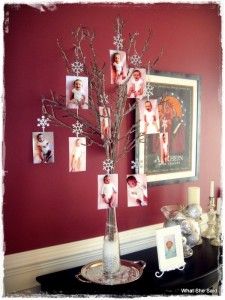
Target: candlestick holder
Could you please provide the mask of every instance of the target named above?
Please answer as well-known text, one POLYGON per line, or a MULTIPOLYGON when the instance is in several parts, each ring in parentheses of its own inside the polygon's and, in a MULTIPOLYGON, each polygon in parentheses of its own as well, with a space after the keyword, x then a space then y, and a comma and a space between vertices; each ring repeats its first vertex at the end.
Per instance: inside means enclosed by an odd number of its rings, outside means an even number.
POLYGON ((221 217, 218 213, 216 216, 216 222, 215 229, 216 237, 211 240, 210 243, 211 245, 216 246, 222 246, 222 234, 221 221, 221 217))
POLYGON ((215 197, 211 197, 210 195, 209 200, 209 205, 208 220, 207 225, 208 223, 208 228, 202 233, 202 237, 204 237, 208 239, 215 239, 216 237, 216 213, 214 209, 215 207, 215 197))

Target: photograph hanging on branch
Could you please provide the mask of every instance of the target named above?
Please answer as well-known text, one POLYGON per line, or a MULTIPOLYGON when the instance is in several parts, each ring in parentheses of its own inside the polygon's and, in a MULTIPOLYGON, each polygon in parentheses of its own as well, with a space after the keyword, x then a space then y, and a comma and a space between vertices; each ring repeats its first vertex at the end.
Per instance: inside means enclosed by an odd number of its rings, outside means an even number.
POLYGON ((33 162, 34 164, 47 163, 54 163, 54 139, 53 132, 33 132, 32 135, 33 155, 33 162))
POLYGON ((69 172, 79 172, 86 171, 86 138, 84 137, 69 137, 69 172))
POLYGON ((120 84, 126 79, 127 75, 127 69, 126 56, 126 52, 117 50, 110 50, 110 55, 111 65, 110 70, 111 68, 111 84, 120 84))
MULTIPOLYGON (((146 134, 155 134, 159 133, 160 124, 159 117, 158 106, 157 99, 153 99, 149 100, 145 96, 143 99, 138 102, 139 109, 140 115, 140 132, 146 134)), ((156 137, 158 140, 158 135, 156 137)))
POLYGON ((160 150, 161 154, 160 159, 161 157, 161 162, 162 164, 165 163, 169 162, 169 153, 168 142, 169 144, 168 137, 168 132, 164 132, 159 134, 160 140, 160 150))
POLYGON ((70 109, 80 109, 78 108, 84 109, 88 109, 88 77, 66 76, 66 107, 70 109))
POLYGON ((131 74, 132 74, 127 84, 127 97, 130 98, 136 98, 141 99, 145 96, 146 92, 145 90, 146 86, 146 69, 142 68, 132 68, 131 70, 131 74))
POLYGON ((143 174, 133 174, 131 175, 127 175, 126 181, 127 183, 127 197, 128 207, 141 206, 147 206, 148 204, 148 198, 147 181, 146 176, 143 174))
POLYGON ((106 174, 102 175, 98 175, 98 209, 106 209, 110 207, 112 208, 118 206, 118 174, 106 174))
POLYGON ((110 112, 110 108, 104 106, 100 106, 99 109, 100 119, 101 133, 101 137, 102 139, 106 139, 111 137, 111 133, 110 112))

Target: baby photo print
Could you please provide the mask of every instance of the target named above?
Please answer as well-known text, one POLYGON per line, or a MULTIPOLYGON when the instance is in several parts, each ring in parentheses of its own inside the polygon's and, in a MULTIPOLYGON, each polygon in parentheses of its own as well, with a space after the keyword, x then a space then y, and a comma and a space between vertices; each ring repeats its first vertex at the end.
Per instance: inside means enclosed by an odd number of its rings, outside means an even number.
POLYGON ((80 109, 78 108, 84 109, 88 109, 88 77, 67 76, 66 76, 66 107, 70 109, 80 109))

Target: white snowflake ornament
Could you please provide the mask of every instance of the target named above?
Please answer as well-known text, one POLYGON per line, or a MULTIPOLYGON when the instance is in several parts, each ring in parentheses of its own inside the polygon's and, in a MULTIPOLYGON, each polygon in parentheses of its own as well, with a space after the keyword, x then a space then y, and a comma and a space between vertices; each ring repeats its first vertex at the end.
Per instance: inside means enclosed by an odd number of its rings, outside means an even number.
POLYGON ((117 33, 117 35, 113 37, 114 41, 113 43, 116 47, 118 51, 119 50, 123 49, 123 40, 122 35, 121 33, 117 33))
POLYGON ((131 161, 131 169, 135 169, 135 172, 138 173, 139 171, 139 169, 142 165, 142 161, 139 161, 137 158, 135 161, 131 161))
POLYGON ((42 127, 42 130, 45 131, 45 127, 49 126, 49 119, 47 118, 44 117, 46 116, 41 116, 41 118, 37 118, 38 123, 37 124, 38 127, 42 127))
POLYGON ((108 95, 104 94, 101 94, 100 97, 100 102, 103 104, 108 104, 109 103, 108 99, 108 95))
POLYGON ((105 170, 109 175, 110 171, 112 171, 114 167, 114 165, 113 160, 109 159, 107 159, 103 161, 103 170, 105 170))
POLYGON ((80 61, 75 61, 72 65, 71 63, 71 67, 73 71, 76 75, 77 76, 79 76, 80 73, 83 72, 84 68, 83 70, 84 66, 83 63, 79 62, 80 61))
POLYGON ((138 66, 142 63, 141 58, 139 55, 135 54, 131 56, 130 59, 131 64, 135 65, 133 66, 138 66))
POLYGON ((76 134, 77 136, 83 132, 83 124, 81 123, 77 120, 78 121, 74 124, 72 124, 73 130, 72 128, 72 132, 76 134))
POLYGON ((146 86, 146 95, 149 97, 153 96, 153 90, 154 88, 149 81, 148 83, 147 81, 146 86))

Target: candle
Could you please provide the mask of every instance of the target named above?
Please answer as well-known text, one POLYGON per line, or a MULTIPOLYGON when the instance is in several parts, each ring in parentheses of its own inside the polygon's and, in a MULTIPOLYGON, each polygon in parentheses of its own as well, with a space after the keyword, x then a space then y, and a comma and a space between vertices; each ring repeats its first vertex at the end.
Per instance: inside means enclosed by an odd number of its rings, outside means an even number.
POLYGON ((222 204, 222 200, 219 196, 217 199, 217 205, 216 214, 219 215, 221 214, 222 204))
POLYGON ((214 197, 214 181, 211 181, 210 184, 210 197, 214 197))
POLYGON ((198 204, 199 206, 200 202, 200 187, 188 187, 188 205, 193 204, 198 204))

